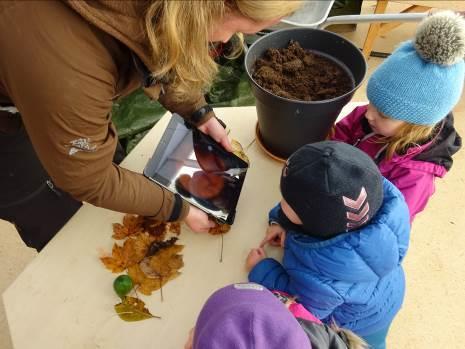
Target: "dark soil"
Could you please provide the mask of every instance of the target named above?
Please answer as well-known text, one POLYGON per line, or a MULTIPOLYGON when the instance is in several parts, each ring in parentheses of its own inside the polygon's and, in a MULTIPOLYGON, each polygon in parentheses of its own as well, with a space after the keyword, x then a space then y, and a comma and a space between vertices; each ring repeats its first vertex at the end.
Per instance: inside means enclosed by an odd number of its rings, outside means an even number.
POLYGON ((335 98, 348 92, 354 87, 353 81, 346 71, 337 63, 323 56, 307 50, 303 49, 298 42, 291 41, 287 48, 275 49, 277 48, 271 48, 266 51, 263 57, 259 58, 254 65, 253 79, 262 87, 276 95, 290 99, 308 101, 317 101, 335 98))

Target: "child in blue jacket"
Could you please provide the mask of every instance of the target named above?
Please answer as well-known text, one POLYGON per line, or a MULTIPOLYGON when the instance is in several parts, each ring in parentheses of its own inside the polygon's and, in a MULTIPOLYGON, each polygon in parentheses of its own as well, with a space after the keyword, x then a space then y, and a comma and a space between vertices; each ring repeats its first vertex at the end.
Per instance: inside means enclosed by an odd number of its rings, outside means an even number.
POLYGON ((280 184, 283 200, 270 211, 270 226, 261 247, 252 250, 248 257, 249 280, 263 285, 270 289, 282 291, 297 296, 300 302, 312 313, 327 324, 333 322, 358 334, 373 348, 385 348, 385 340, 390 324, 402 305, 405 289, 405 279, 401 264, 408 247, 410 226, 408 208, 402 195, 396 187, 381 176, 376 164, 362 151, 348 144, 331 141, 326 141, 303 146, 289 158, 283 170, 280 184), (284 255, 282 264, 266 256, 263 246, 268 242, 272 244, 283 243, 284 255))

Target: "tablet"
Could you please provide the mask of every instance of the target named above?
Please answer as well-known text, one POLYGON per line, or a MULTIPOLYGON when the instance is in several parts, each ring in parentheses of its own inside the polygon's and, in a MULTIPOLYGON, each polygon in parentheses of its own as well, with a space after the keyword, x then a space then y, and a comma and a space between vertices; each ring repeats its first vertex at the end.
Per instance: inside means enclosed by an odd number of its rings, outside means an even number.
POLYGON ((248 168, 248 163, 232 153, 227 151, 209 136, 194 128, 185 125, 184 119, 174 113, 161 139, 143 172, 146 177, 174 193, 182 196, 186 201, 202 210, 214 218, 220 223, 233 224, 235 216, 236 208, 248 168))

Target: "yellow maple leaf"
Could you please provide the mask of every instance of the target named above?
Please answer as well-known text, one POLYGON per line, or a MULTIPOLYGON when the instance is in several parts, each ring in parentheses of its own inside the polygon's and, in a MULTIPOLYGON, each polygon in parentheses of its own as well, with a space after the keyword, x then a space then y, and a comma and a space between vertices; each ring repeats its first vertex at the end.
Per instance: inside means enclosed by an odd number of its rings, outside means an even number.
POLYGON ((151 243, 156 239, 147 233, 139 233, 128 237, 125 241, 123 245, 123 254, 127 260, 127 267, 132 265, 137 264, 144 258, 151 243))
POLYGON ((112 238, 116 240, 120 240, 124 239, 129 235, 129 231, 128 228, 118 223, 113 223, 113 233, 112 238))
POLYGON ((119 273, 125 270, 127 266, 128 261, 127 256, 124 252, 122 247, 115 243, 112 249, 112 255, 103 257, 100 258, 105 267, 114 273, 119 273))

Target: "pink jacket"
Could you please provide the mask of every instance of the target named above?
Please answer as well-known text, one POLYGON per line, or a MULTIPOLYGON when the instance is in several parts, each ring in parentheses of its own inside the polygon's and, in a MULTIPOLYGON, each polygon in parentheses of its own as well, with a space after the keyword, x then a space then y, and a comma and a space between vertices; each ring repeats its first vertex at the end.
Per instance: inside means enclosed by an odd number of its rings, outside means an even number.
POLYGON ((374 134, 365 118, 366 106, 357 107, 336 125, 334 134, 331 139, 354 145, 365 152, 376 161, 382 175, 389 180, 403 193, 410 212, 410 222, 412 222, 416 214, 422 211, 435 190, 435 178, 444 176, 453 164, 451 156, 461 148, 461 139, 453 127, 453 117, 450 113, 442 122, 441 128, 437 135, 430 142, 417 146, 413 146, 403 155, 394 155, 390 161, 384 158, 383 145, 374 141, 380 136, 374 134))

